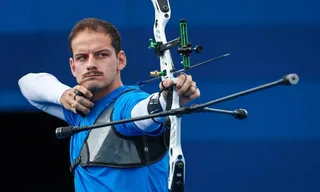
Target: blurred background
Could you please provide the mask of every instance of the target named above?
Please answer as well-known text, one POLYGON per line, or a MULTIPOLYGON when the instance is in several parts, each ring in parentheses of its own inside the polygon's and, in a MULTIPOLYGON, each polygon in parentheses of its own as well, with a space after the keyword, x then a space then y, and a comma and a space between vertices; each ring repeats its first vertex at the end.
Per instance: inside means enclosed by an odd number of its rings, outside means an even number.
MULTIPOLYGON (((191 54, 191 65, 230 52, 230 56, 215 62, 190 70, 201 91, 201 97, 195 103, 204 102, 277 80, 289 73, 297 73, 301 79, 296 86, 279 86, 212 106, 216 108, 232 110, 244 107, 250 113, 246 120, 239 121, 228 115, 214 114, 196 114, 185 116, 182 123, 182 145, 186 160, 186 192, 286 192, 313 192, 320 191, 320 125, 319 121, 320 93, 320 61, 319 57, 320 43, 320 2, 313 0, 227 0, 223 1, 191 0, 170 0, 172 15, 166 29, 167 41, 179 37, 179 19, 187 18, 190 41, 195 45, 203 46, 203 54, 191 54)), ((128 64, 122 75, 125 84, 134 84, 138 81, 148 79, 150 70, 159 70, 159 60, 153 50, 148 50, 149 38, 153 38, 154 9, 150 0, 139 1, 121 0, 114 1, 100 0, 82 1, 67 1, 13 0, 0 2, 0 52, 2 69, 0 79, 0 104, 2 128, 2 174, 10 191, 24 190, 41 191, 73 191, 73 181, 69 170, 68 139, 58 141, 54 134, 55 128, 67 124, 33 108, 20 93, 17 83, 20 77, 30 72, 49 72, 70 86, 74 86, 75 82, 69 68, 68 35, 74 24, 85 17, 94 17, 110 21, 116 25, 122 34, 122 47, 128 56, 128 64), (12 181, 17 184, 10 184, 6 181, 12 181)), ((142 87, 143 90, 150 92, 157 91, 159 80, 142 87)), ((176 68, 181 69, 180 58, 174 47, 172 53, 176 68)))

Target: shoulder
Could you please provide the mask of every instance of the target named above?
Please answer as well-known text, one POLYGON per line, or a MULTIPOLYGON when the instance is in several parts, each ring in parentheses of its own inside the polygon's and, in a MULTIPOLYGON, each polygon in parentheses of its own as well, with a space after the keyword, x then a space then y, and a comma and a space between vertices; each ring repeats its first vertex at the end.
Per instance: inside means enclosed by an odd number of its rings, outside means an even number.
POLYGON ((133 106, 142 100, 148 98, 150 94, 140 89, 139 87, 135 86, 128 86, 128 88, 123 92, 122 93, 119 97, 115 103, 115 106, 129 105, 133 105, 133 106))
MULTIPOLYGON (((121 96, 117 99, 114 105, 113 110, 112 119, 114 120, 127 119, 131 118, 131 112, 134 107, 141 101, 147 98, 150 94, 135 87, 130 87, 125 91, 127 92, 122 92, 121 96)), ((123 124, 115 125, 116 130, 122 134, 129 136, 142 134, 141 133, 141 132, 133 122, 123 124)))

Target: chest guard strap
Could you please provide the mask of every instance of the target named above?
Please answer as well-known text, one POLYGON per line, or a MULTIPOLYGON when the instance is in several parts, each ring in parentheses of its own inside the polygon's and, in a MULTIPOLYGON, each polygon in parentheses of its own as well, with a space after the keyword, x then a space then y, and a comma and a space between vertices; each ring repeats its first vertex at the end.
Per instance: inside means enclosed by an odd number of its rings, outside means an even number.
MULTIPOLYGON (((118 132, 114 126, 108 126, 90 130, 81 149, 80 155, 75 160, 70 167, 70 171, 73 172, 77 165, 86 166, 103 166, 117 168, 134 168, 146 166, 157 162, 165 156, 168 150, 170 134, 170 125, 166 126, 167 122, 163 125, 165 127, 163 132, 157 136, 150 136, 146 135, 136 136, 125 136, 118 132)), ((114 104, 114 102, 102 112, 96 120, 95 124, 105 123, 111 121, 114 104)), ((168 117, 166 121, 169 121, 168 117)))

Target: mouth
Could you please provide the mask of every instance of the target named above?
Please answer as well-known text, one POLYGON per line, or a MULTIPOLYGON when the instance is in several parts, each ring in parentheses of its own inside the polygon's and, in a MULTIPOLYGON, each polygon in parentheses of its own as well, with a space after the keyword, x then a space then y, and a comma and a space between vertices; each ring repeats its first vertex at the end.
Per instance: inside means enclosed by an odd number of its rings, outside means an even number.
POLYGON ((84 78, 98 77, 102 75, 85 75, 84 78))

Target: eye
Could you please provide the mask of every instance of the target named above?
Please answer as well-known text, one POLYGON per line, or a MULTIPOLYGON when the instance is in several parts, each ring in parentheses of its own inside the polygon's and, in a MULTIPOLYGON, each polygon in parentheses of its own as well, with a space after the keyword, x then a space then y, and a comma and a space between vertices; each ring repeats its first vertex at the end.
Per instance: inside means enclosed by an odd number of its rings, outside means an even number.
POLYGON ((77 57, 76 58, 77 61, 82 61, 86 60, 87 56, 81 55, 77 57))
POLYGON ((101 53, 100 54, 99 52, 98 57, 102 58, 101 57, 103 58, 108 56, 108 54, 103 52, 101 53))

